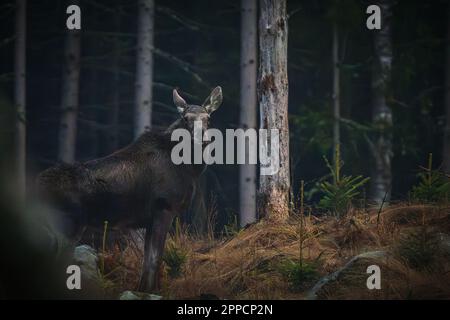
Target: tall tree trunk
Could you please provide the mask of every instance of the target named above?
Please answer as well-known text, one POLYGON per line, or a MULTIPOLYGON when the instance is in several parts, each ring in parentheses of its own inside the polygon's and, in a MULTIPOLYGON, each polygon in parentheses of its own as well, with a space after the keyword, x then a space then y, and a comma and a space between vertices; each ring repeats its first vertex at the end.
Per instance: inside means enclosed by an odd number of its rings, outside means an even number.
MULTIPOLYGON (((89 119, 93 124, 86 127, 85 135, 87 136, 89 143, 87 147, 86 159, 94 159, 104 152, 101 147, 101 143, 99 141, 102 133, 96 125, 98 122, 98 109, 104 95, 104 88, 99 86, 99 76, 101 72, 98 68, 88 68, 88 81, 89 85, 86 94, 87 102, 91 107, 85 112, 89 119)), ((87 50, 89 47, 89 52, 84 51, 86 55, 96 56, 100 56, 99 42, 97 37, 92 36, 87 38, 87 41, 85 41, 84 46, 87 50)), ((90 13, 93 23, 89 26, 94 29, 98 29, 101 23, 102 23, 99 18, 100 13, 98 10, 94 10, 90 13)))
POLYGON ((258 88, 260 111, 260 128, 269 130, 268 134, 270 138, 270 129, 278 129, 280 142, 279 146, 280 166, 278 172, 272 175, 260 175, 260 183, 258 197, 258 211, 260 215, 274 221, 281 222, 286 220, 289 214, 290 186, 288 108, 287 47, 288 31, 286 9, 286 1, 261 0, 260 5, 259 36, 260 51, 259 56, 259 69, 258 88))
MULTIPOLYGON (((118 37, 114 40, 113 49, 112 63, 113 69, 112 88, 111 99, 111 110, 109 114, 108 123, 109 127, 107 137, 107 146, 108 152, 114 151, 118 148, 119 142, 119 124, 120 102, 120 66, 121 62, 120 55, 121 46, 120 43, 121 39, 118 37)), ((116 8, 117 12, 115 15, 114 20, 116 32, 120 32, 122 9, 121 5, 117 5, 116 8)))
POLYGON ((339 57, 339 40, 338 27, 335 22, 333 25, 333 43, 332 47, 333 75, 333 92, 332 96, 333 100, 333 157, 336 157, 336 153, 338 146, 340 143, 340 80, 339 57))
POLYGON ((138 9, 137 54, 136 76, 135 119, 135 129, 134 133, 136 138, 145 131, 150 130, 151 126, 152 96, 153 62, 154 30, 154 0, 139 0, 138 9))
POLYGON ((389 0, 383 0, 378 3, 381 9, 382 21, 380 30, 374 30, 374 37, 375 61, 372 78, 373 108, 373 123, 376 130, 375 142, 371 143, 371 147, 374 159, 374 166, 371 179, 371 199, 376 203, 381 204, 384 198, 389 202, 390 196, 392 179, 391 166, 391 160, 393 156, 392 145, 392 134, 393 122, 391 109, 387 104, 387 97, 390 86, 392 54, 391 32, 392 2, 389 0))
MULTIPOLYGON (((257 116, 256 112, 257 104, 256 83, 257 75, 257 0, 241 0, 241 48, 240 101, 240 126, 244 129, 252 128, 256 129, 257 123, 257 116)), ((240 165, 240 194, 240 226, 242 227, 249 223, 256 221, 256 165, 248 164, 240 165)))
POLYGON ((73 30, 67 30, 64 55, 64 67, 62 79, 61 119, 60 124, 59 139, 58 160, 67 163, 71 163, 75 161, 76 142, 77 134, 77 120, 79 104, 79 88, 80 66, 80 57, 81 35, 80 30, 75 29, 73 30))
MULTIPOLYGON (((88 80, 90 84, 90 89, 87 93, 87 99, 88 103, 92 106, 86 113, 93 124, 86 128, 86 134, 89 140, 87 155, 87 159, 93 159, 98 157, 105 150, 101 150, 99 141, 101 132, 95 124, 99 123, 98 122, 98 108, 102 100, 101 98, 104 93, 102 89, 98 87, 100 70, 96 69, 91 69, 90 75, 88 80)), ((93 41, 90 42, 91 48, 95 48, 97 46, 93 43, 99 39, 92 39, 93 41)), ((99 51, 93 50, 92 53, 94 55, 99 51)))
POLYGON ((446 70, 445 93, 446 117, 446 125, 444 133, 443 163, 443 170, 448 173, 450 173, 450 4, 448 5, 447 32, 447 37, 446 60, 446 70))
POLYGON ((24 200, 26 184, 26 0, 16 0, 16 32, 15 55, 15 102, 17 115, 16 118, 15 146, 16 150, 16 173, 18 193, 20 198, 24 200))

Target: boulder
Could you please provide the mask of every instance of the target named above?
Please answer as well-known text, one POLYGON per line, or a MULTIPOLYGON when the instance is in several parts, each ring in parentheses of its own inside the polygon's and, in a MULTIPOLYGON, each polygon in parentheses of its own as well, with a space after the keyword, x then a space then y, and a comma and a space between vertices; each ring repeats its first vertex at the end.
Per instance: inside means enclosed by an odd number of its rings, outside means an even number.
POLYGON ((98 267, 98 257, 96 251, 91 247, 87 245, 81 245, 76 247, 75 246, 73 257, 73 262, 80 267, 81 271, 82 278, 91 281, 100 282, 100 273, 98 267))

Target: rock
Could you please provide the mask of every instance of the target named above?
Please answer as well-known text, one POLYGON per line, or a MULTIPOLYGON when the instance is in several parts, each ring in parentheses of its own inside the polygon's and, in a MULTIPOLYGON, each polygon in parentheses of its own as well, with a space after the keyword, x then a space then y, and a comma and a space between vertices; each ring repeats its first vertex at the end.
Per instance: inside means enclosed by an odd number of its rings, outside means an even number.
POLYGON ((74 254, 74 259, 75 261, 80 263, 81 264, 93 265, 97 263, 98 259, 95 249, 87 245, 82 245, 75 247, 74 254))
POLYGON ((379 259, 387 257, 387 251, 372 251, 370 252, 363 253, 354 257, 345 265, 341 268, 334 272, 320 279, 308 293, 307 292, 306 299, 309 300, 317 300, 319 291, 323 289, 323 287, 332 282, 337 280, 341 274, 345 271, 349 269, 358 261, 365 259, 379 259))
POLYGON ((82 278, 93 281, 100 281, 100 275, 98 267, 98 257, 96 251, 91 247, 87 245, 82 245, 75 247, 73 258, 74 264, 80 266, 82 278))
POLYGON ((120 295, 119 300, 161 300, 162 298, 162 296, 158 295, 141 292, 131 291, 127 290, 129 291, 125 291, 120 295))

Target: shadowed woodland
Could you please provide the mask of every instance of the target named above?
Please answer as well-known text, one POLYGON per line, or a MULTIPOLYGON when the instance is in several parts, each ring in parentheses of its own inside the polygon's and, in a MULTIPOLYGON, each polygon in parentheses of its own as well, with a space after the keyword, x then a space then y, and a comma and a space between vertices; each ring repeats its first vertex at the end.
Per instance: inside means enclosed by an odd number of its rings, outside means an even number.
POLYGON ((450 1, 381 0, 373 2, 362 0, 289 0, 193 1, 123 0, 35 1, 4 1, 0 6, 0 168, 1 172, 0 223, 0 297, 147 299, 450 299, 450 1), (277 128, 280 133, 280 170, 273 176, 260 175, 260 165, 212 164, 205 169, 170 165, 170 134, 175 127, 190 126, 186 114, 209 119, 203 125, 219 129, 277 128), (156 212, 170 212, 158 262, 145 261, 151 227, 164 234, 155 215, 131 219, 149 206, 156 212), (89 223, 80 218, 77 236, 68 237, 59 229, 61 210, 93 217, 89 223), (66 266, 72 262, 82 263, 84 289, 79 292, 66 290, 66 266), (382 269, 382 289, 367 290, 367 266, 376 264, 382 269), (81 9, 81 30, 67 30, 67 6, 75 4, 81 9), (380 7, 380 29, 369 30, 366 24, 371 3, 380 7), (62 205, 55 209, 42 196, 40 188, 45 184, 62 205), (143 286, 143 274, 152 267, 155 278, 143 286), (33 277, 27 269, 31 263, 40 277, 33 277), (83 202, 86 193, 96 201, 83 202))

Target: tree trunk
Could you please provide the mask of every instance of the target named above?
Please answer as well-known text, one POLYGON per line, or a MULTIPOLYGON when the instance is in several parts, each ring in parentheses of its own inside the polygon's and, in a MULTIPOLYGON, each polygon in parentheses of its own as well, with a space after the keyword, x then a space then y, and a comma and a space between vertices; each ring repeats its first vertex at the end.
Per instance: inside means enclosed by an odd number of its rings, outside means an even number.
MULTIPOLYGON (((240 125, 244 130, 250 128, 256 129, 257 123, 256 113, 257 103, 256 87, 257 71, 257 0, 241 0, 241 61, 240 88, 241 92, 240 99, 240 125)), ((256 165, 248 164, 244 164, 239 167, 240 171, 240 178, 239 182, 240 186, 240 226, 243 227, 247 224, 256 222, 256 165)), ((245 149, 247 154, 249 149, 245 149)))
MULTIPOLYGON (((113 48, 112 64, 113 68, 112 88, 111 93, 111 110, 108 116, 108 121, 107 146, 108 152, 113 152, 118 148, 119 142, 119 125, 120 103, 120 72, 121 62, 120 55, 121 45, 120 43, 121 39, 117 37, 114 41, 113 48)), ((116 32, 120 32, 122 9, 121 5, 117 5, 115 10, 119 11, 115 14, 114 20, 116 32)))
MULTIPOLYGON (((104 96, 103 88, 99 88, 98 84, 99 82, 99 76, 100 70, 96 69, 91 69, 90 75, 88 81, 89 81, 90 89, 87 93, 87 99, 88 103, 93 107, 88 110, 86 110, 89 120, 96 124, 98 123, 98 108, 102 99, 103 94, 104 96)), ((87 150, 87 158, 92 159, 96 158, 105 151, 100 147, 99 139, 102 133, 96 125, 92 125, 86 128, 86 134, 89 140, 89 144, 87 150)), ((92 50, 92 54, 95 55, 98 51, 93 49, 97 46, 93 43, 99 39, 92 39, 94 41, 90 42, 92 50)))
POLYGON ((389 202, 390 196, 392 179, 391 166, 391 160, 393 156, 392 145, 392 130, 393 126, 392 113, 390 108, 387 104, 387 98, 390 85, 392 55, 391 30, 392 4, 390 0, 383 0, 378 2, 381 9, 382 21, 381 30, 374 30, 374 37, 375 61, 372 78, 373 108, 373 124, 376 129, 376 136, 374 141, 371 145, 372 152, 374 159, 374 166, 371 179, 371 200, 378 204, 382 204, 384 198, 389 202))
POLYGON ((73 30, 66 30, 67 33, 64 52, 64 67, 62 79, 62 92, 61 107, 62 111, 60 124, 59 139, 58 160, 67 163, 71 163, 75 161, 76 142, 77 132, 77 119, 79 103, 79 88, 80 66, 80 49, 81 35, 80 30, 75 29, 73 30))
MULTIPOLYGON (((85 111, 85 112, 89 120, 93 122, 94 125, 90 125, 86 127, 86 135, 89 141, 86 154, 86 159, 96 159, 100 154, 104 154, 104 150, 99 146, 103 145, 99 141, 103 133, 96 125, 99 121, 98 113, 99 115, 98 109, 104 95, 104 91, 103 87, 98 86, 99 82, 99 74, 102 72, 97 68, 90 68, 86 70, 89 72, 88 77, 88 82, 89 88, 86 92, 86 101, 92 107, 85 111)), ((99 48, 100 47, 98 37, 87 37, 87 41, 83 45, 89 52, 84 51, 86 55, 97 56, 101 55, 99 48)), ((99 18, 100 14, 99 10, 93 10, 91 14, 92 16, 91 20, 96 22, 89 25, 93 29, 99 28, 100 24, 102 23, 99 18)))
POLYGON ((339 57, 339 42, 338 27, 336 23, 334 23, 333 28, 333 44, 332 48, 333 54, 332 58, 333 64, 333 92, 332 96, 333 100, 333 155, 335 162, 336 153, 338 146, 340 143, 340 80, 339 57))
POLYGON ((445 93, 446 118, 446 125, 444 133, 443 163, 443 169, 446 173, 450 173, 450 3, 448 7, 447 30, 447 38, 446 61, 446 70, 445 93))
POLYGON ((17 115, 16 120, 15 146, 16 150, 16 170, 17 185, 19 197, 23 199, 25 195, 26 181, 26 0, 16 0, 16 31, 15 54, 15 102, 17 115))
POLYGON ((144 132, 150 130, 151 126, 152 96, 153 64, 153 45, 154 11, 154 0, 139 0, 138 11, 137 52, 136 78, 135 117, 135 129, 134 134, 136 138, 144 132))
POLYGON ((261 216, 277 222, 282 222, 286 220, 289 214, 290 175, 289 170, 289 139, 288 116, 288 88, 287 65, 287 48, 288 32, 287 27, 286 4, 285 0, 274 1, 270 0, 262 0, 260 3, 259 42, 260 49, 259 56, 260 65, 259 70, 258 88, 260 111, 260 128, 265 129, 279 129, 279 145, 280 167, 277 173, 270 175, 260 175, 260 183, 258 197, 258 211, 261 216))

